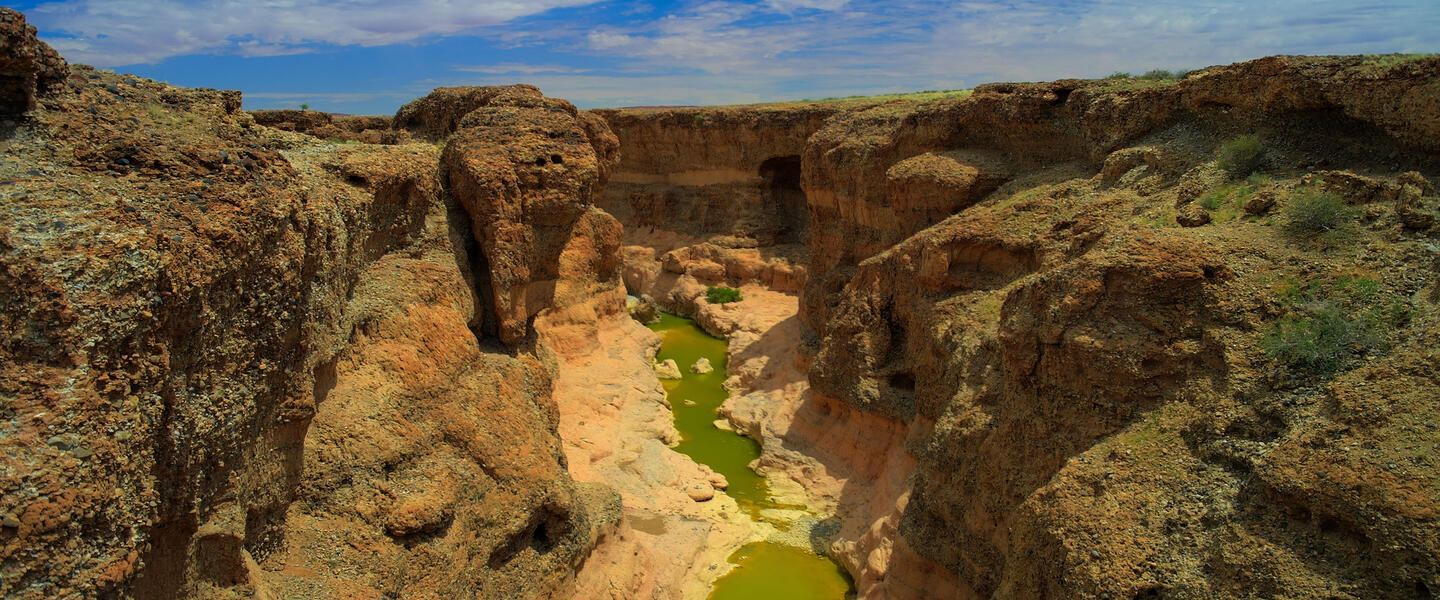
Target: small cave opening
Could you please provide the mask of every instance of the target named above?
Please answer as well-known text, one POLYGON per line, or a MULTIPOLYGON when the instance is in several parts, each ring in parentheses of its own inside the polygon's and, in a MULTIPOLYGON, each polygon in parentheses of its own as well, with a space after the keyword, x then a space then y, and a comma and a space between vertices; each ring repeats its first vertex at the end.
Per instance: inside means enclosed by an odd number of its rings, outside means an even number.
POLYGON ((902 371, 891 374, 888 378, 888 382, 891 387, 903 392, 912 393, 915 391, 915 382, 913 374, 907 371, 902 371))
POLYGON ((368 181, 365 177, 358 175, 352 175, 354 174, 345 176, 345 180, 348 184, 362 187, 367 185, 368 181))
POLYGON ((546 157, 540 156, 542 157, 537 157, 534 161, 535 166, 544 166, 548 163, 546 157))
POLYGON ((487 561, 492 568, 498 568, 508 563, 527 549, 537 555, 547 554, 558 546, 568 534, 570 526, 563 514, 547 505, 531 515, 531 519, 526 527, 512 536, 507 542, 494 550, 487 561))
POLYGON ((550 158, 550 162, 554 164, 563 164, 563 157, 558 154, 552 154, 550 158))
POLYGON ((762 162, 759 168, 762 188, 767 207, 771 208, 777 218, 776 237, 778 243, 805 243, 808 236, 809 224, 809 213, 808 204, 802 186, 802 166, 801 157, 797 155, 771 157, 762 162))
POLYGON ((554 548, 556 541, 553 537, 546 522, 542 521, 536 527, 530 537, 530 546, 538 553, 543 554, 548 552, 554 548))

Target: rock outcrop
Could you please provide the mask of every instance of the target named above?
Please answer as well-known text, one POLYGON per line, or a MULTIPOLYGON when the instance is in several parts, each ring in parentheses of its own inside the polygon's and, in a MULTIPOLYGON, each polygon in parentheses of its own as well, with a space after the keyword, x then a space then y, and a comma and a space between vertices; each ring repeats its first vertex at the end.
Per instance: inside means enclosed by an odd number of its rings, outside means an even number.
MULTIPOLYGON (((1355 262, 1314 250, 1295 258, 1281 233, 1260 223, 1227 226, 1194 203, 1209 174, 1205 150, 1236 132, 1262 131, 1273 153, 1271 174, 1287 183, 1251 183, 1232 209, 1238 214, 1257 196, 1275 204, 1296 191, 1323 184, 1367 207, 1368 228, 1400 245, 1418 249, 1390 200, 1413 168, 1432 173, 1440 163, 1430 142, 1412 135, 1437 123, 1428 103, 1400 100, 1414 94, 1436 97, 1436 58, 1379 66, 1360 59, 1278 58, 1207 70, 1176 84, 1116 89, 1104 81, 981 86, 972 97, 883 113, 877 110, 834 117, 807 145, 804 167, 814 221, 804 315, 820 336, 810 377, 817 393, 905 424, 917 464, 898 532, 909 547, 958 576, 961 597, 1029 598, 1371 596, 1425 598, 1435 588, 1434 522, 1423 520, 1440 496, 1381 491, 1400 479, 1423 488, 1431 478, 1397 431, 1429 408, 1417 395, 1432 382, 1405 377, 1348 397, 1376 408, 1374 425, 1337 425, 1335 407, 1353 374, 1321 389, 1265 376, 1278 367, 1260 345, 1274 315, 1265 277, 1333 278, 1351 268, 1364 268, 1401 303, 1435 281, 1429 263, 1399 249, 1355 262), (940 155, 982 151, 1007 168, 1012 180, 969 209, 961 191, 936 196, 956 202, 957 215, 895 211, 904 194, 885 175, 940 155), (1334 165, 1392 174, 1378 180, 1330 173, 1304 179, 1306 165, 1334 165), (1350 457, 1348 435, 1363 437, 1373 456, 1350 457), (1315 141, 1352 138, 1364 152, 1315 141), (1340 496, 1345 480, 1365 491, 1340 496), (1164 214, 1158 229, 1141 214, 1164 214), (1314 266, 1294 272, 1296 259, 1314 266)), ((1421 303, 1412 309, 1425 316, 1397 339, 1430 335, 1435 307, 1421 303)), ((1426 370, 1431 358, 1407 345, 1388 363, 1426 370)), ((846 558, 866 581, 867 564, 846 558)))
POLYGON ((559 446, 557 412, 550 395, 556 361, 518 325, 505 328, 508 350, 475 333, 488 309, 475 282, 502 279, 470 233, 479 228, 464 206, 529 198, 544 217, 513 216, 505 231, 555 252, 523 265, 548 288, 520 305, 532 315, 550 298, 573 299, 619 280, 593 274, 613 251, 619 228, 586 206, 601 181, 591 138, 606 140, 570 111, 516 109, 500 121, 468 124, 454 145, 505 156, 500 137, 482 131, 532 125, 563 134, 552 150, 571 164, 532 172, 465 170, 462 190, 499 189, 503 195, 456 197, 445 185, 447 166, 468 161, 457 151, 443 157, 433 144, 381 146, 333 144, 257 125, 234 92, 192 90, 76 67, 65 84, 53 86, 10 139, 0 174, 0 327, 0 387, 4 465, 0 472, 0 557, 7 566, 0 594, 17 598, 148 597, 564 597, 578 567, 617 516, 618 500, 609 490, 572 482, 559 446), (574 224, 559 243, 534 232, 574 224))
POLYGON ((36 28, 28 24, 23 14, 8 8, 0 7, 0 116, 14 116, 23 114, 35 108, 38 96, 46 93, 63 84, 69 75, 69 67, 65 60, 49 46, 36 38, 36 28))
MULTIPOLYGON (((1197 72, 1179 82, 1085 81, 983 85, 971 95, 923 103, 895 101, 825 109, 811 105, 752 109, 635 109, 602 111, 626 148, 617 179, 602 202, 627 225, 624 282, 722 335, 733 331, 694 302, 707 285, 776 285, 775 249, 805 238, 805 252, 787 254, 801 271, 803 332, 790 333, 814 389, 792 383, 727 404, 731 422, 765 444, 760 465, 782 489, 791 477, 816 506, 833 506, 840 526, 830 553, 855 576, 862 597, 1059 598, 1168 597, 1428 597, 1437 579, 1427 467, 1434 434, 1420 425, 1431 357, 1407 340, 1426 338, 1435 327, 1433 246, 1436 201, 1426 184, 1440 168, 1432 137, 1439 60, 1433 57, 1278 57, 1197 72), (1391 354, 1331 383, 1277 363, 1267 345, 1286 304, 1284 280, 1315 287, 1353 280, 1362 271, 1398 309, 1379 329, 1391 354), (763 182, 758 154, 789 153, 799 135, 806 137, 797 162, 808 207, 806 237, 789 239, 746 223, 769 207, 743 198, 763 182), (1314 189, 1335 194, 1357 209, 1365 257, 1300 243, 1282 229, 1290 202, 1314 189), (1252 131, 1263 138, 1270 162, 1266 176, 1233 182, 1215 166, 1212 152, 1223 140, 1252 131), (720 190, 743 199, 722 207, 707 195, 720 190)), ((783 369, 765 368, 752 376, 775 378, 783 369)))
MULTIPOLYGON (((546 98, 528 85, 489 92, 481 90, 441 90, 402 109, 401 115, 413 115, 414 106, 436 106, 444 116, 456 109, 447 100, 458 98, 481 102, 455 124, 456 129, 447 140, 443 161, 450 189, 470 215, 473 232, 487 265, 488 281, 479 282, 482 301, 489 302, 480 329, 495 333, 507 344, 516 344, 529 333, 531 319, 543 309, 586 302, 606 291, 620 288, 618 251, 622 233, 620 223, 592 203, 616 157, 617 144, 603 122, 584 118, 566 101, 546 98)), ((451 122, 437 117, 420 117, 427 123, 451 122)))
POLYGON ((349 141, 373 144, 402 144, 412 142, 412 137, 409 131, 392 127, 392 117, 382 116, 337 115, 318 111, 281 109, 277 110, 257 110, 249 111, 258 124, 286 131, 298 132, 329 141, 349 141))

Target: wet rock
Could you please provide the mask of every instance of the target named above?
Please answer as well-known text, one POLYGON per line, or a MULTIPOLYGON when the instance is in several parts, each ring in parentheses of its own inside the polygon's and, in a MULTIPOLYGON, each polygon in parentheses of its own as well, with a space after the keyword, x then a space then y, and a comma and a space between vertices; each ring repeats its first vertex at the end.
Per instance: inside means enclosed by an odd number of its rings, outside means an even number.
POLYGON ((724 475, 717 473, 712 473, 708 479, 713 488, 719 490, 724 490, 728 488, 728 480, 724 475))
POLYGON ((708 358, 702 357, 689 367, 690 372, 698 374, 707 374, 713 372, 714 368, 708 358))
POLYGON ((645 324, 651 324, 659 321, 661 317, 660 310, 654 299, 647 295, 641 295, 630 310, 630 313, 633 318, 638 321, 645 324))

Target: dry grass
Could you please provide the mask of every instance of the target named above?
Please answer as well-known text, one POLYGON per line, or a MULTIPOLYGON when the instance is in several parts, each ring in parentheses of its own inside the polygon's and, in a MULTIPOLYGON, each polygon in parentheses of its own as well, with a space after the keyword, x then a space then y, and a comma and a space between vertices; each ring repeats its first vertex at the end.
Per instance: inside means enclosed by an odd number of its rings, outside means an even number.
POLYGON ((1387 69, 1392 67, 1419 60, 1440 56, 1440 54, 1383 54, 1379 55, 1367 55, 1362 58, 1361 70, 1378 70, 1387 69))

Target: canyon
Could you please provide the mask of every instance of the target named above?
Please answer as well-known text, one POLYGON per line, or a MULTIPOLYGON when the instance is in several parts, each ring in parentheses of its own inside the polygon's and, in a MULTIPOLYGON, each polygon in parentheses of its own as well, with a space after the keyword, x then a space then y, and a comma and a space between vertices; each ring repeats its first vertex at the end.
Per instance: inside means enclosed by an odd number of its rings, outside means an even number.
POLYGON ((0 596, 20 598, 699 598, 744 566, 730 557, 760 542, 826 556, 847 573, 859 598, 1440 598, 1440 282, 1440 57, 1271 57, 1160 80, 1122 79, 989 84, 947 95, 714 107, 581 109, 529 86, 439 88, 386 118, 243 109, 239 92, 184 88, 65 63, 16 12, 0 8, 0 335, 0 596), (674 349, 646 324, 658 311, 687 318, 722 344, 713 382, 724 386, 714 425, 756 451, 753 483, 683 453, 673 381, 657 378, 657 356, 674 349), (1317 197, 1338 199, 1342 222, 1309 236, 1295 212, 1317 197), (1227 146, 1246 135, 1263 140, 1263 159, 1244 173, 1228 167, 1227 146), (744 299, 711 304, 708 289, 735 287, 744 299), (1343 332, 1327 355, 1315 346, 1343 332))

